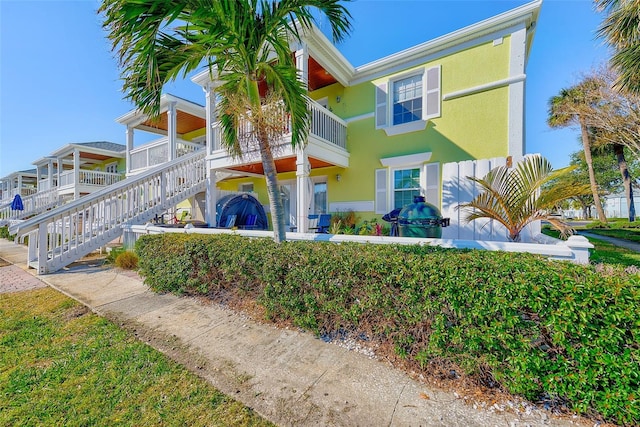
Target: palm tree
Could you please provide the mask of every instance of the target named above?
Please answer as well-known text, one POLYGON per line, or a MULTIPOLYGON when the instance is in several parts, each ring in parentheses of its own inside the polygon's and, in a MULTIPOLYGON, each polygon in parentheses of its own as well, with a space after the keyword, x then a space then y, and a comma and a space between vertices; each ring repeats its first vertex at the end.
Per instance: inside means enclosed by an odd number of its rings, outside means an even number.
POLYGON ((598 36, 604 38, 610 46, 615 50, 611 62, 620 72, 615 86, 634 94, 640 94, 640 0, 595 0, 596 7, 601 11, 605 11, 607 15, 604 19, 598 31, 598 36))
POLYGON ((498 221, 507 229, 508 237, 511 241, 519 241, 521 232, 529 223, 539 220, 547 220, 564 235, 570 234, 571 230, 569 226, 560 219, 550 215, 553 209, 562 201, 578 194, 591 191, 588 186, 581 186, 569 187, 553 182, 572 171, 571 167, 555 171, 547 159, 539 155, 527 157, 512 168, 505 166, 496 167, 487 173, 483 178, 471 177, 466 177, 481 186, 481 191, 471 202, 460 204, 458 208, 468 212, 464 219, 468 222, 482 218, 486 218, 498 221))
POLYGON ((350 14, 338 0, 104 0, 98 12, 104 13, 103 27, 107 30, 122 71, 123 92, 142 111, 152 116, 158 116, 161 92, 165 84, 205 66, 213 78, 221 82, 217 90, 221 98, 218 108, 224 145, 233 156, 241 156, 248 145, 255 144, 260 152, 270 202, 275 241, 285 240, 284 210, 277 182, 277 172, 272 152, 273 145, 281 140, 283 127, 274 123, 277 117, 290 119, 291 143, 294 147, 306 144, 310 119, 306 86, 298 74, 290 47, 290 42, 300 42, 304 31, 312 26, 319 12, 327 17, 334 40, 339 41, 350 32, 350 14), (261 96, 259 85, 266 87, 267 96, 261 96), (241 122, 249 125, 243 125, 244 133, 238 130, 241 122))
POLYGON ((607 220, 601 203, 594 171, 591 153, 591 145, 589 128, 587 118, 593 105, 599 100, 596 94, 600 85, 598 80, 588 78, 573 87, 562 89, 559 94, 553 97, 549 100, 548 125, 553 128, 565 127, 577 124, 580 128, 581 132, 581 138, 589 175, 589 179, 596 209, 600 222, 606 223, 607 220))

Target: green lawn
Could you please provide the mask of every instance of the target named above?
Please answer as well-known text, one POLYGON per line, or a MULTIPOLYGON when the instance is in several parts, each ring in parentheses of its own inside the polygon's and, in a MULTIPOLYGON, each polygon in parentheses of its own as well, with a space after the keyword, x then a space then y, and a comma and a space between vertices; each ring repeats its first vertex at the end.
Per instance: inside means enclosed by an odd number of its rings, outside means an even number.
MULTIPOLYGON (((621 267, 640 266, 640 253, 629 250, 612 244, 596 238, 587 237, 590 242, 595 246, 591 252, 590 259, 591 264, 596 264, 603 263, 621 267)), ((547 227, 543 227, 542 232, 553 237, 558 238, 560 234, 556 231, 547 227)), ((597 229, 597 231, 621 231, 625 232, 629 231, 638 233, 632 230, 607 230, 597 229)), ((596 234, 594 229, 588 229, 589 232, 596 234)), ((613 238, 618 236, 611 235, 613 238)))
POLYGON ((0 426, 104 426, 108 425, 243 426, 267 426, 271 424, 243 405, 222 394, 200 378, 110 322, 93 314, 74 301, 50 288, 25 292, 0 294, 0 426))
POLYGON ((640 230, 636 229, 606 229, 594 228, 585 230, 591 233, 605 236, 628 240, 633 242, 640 243, 640 230))

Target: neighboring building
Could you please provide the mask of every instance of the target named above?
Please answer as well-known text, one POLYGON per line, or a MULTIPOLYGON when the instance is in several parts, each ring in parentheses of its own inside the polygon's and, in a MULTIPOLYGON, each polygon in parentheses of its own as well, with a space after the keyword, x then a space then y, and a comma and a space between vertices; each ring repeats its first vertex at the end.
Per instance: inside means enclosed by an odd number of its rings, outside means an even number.
MULTIPOLYGON (((629 208, 626 196, 623 192, 619 194, 614 194, 608 195, 604 197, 604 208, 605 214, 607 218, 629 218, 629 208)), ((634 195, 633 199, 636 212, 640 209, 640 195, 634 195)))
POLYGON ((124 167, 125 145, 98 140, 97 142, 74 143, 67 144, 52 153, 33 162, 36 168, 29 171, 17 172, 0 180, 0 186, 2 193, 2 201, 0 205, 0 226, 11 220, 18 220, 42 213, 69 200, 73 200, 120 181, 124 178, 124 167), (9 208, 18 187, 23 200, 24 210, 15 212, 9 208))
POLYGON ((35 168, 12 173, 0 179, 0 206, 11 203, 13 200, 16 194, 19 194, 22 198, 33 194, 37 191, 37 177, 35 168))
POLYGON ((73 143, 67 144, 52 152, 49 156, 38 159, 33 163, 36 167, 38 178, 38 191, 40 192, 56 189, 59 195, 67 199, 74 199, 119 181, 124 178, 124 169, 125 145, 104 141, 96 142, 73 143))

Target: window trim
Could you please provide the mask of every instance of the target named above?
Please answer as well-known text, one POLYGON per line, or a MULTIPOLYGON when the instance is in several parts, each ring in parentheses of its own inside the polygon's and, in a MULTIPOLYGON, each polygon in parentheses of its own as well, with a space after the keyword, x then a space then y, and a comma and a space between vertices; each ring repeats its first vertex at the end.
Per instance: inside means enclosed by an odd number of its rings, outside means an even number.
POLYGON ((430 67, 423 67, 416 69, 390 77, 384 81, 375 84, 375 101, 374 118, 375 128, 384 130, 387 136, 391 136, 418 131, 426 129, 427 121, 441 116, 442 104, 442 75, 441 64, 430 67), (393 100, 394 84, 399 81, 419 75, 422 79, 422 119, 396 125, 393 124, 393 100), (438 98, 437 111, 429 112, 427 100, 429 95, 437 92, 438 98), (428 75, 437 69, 437 84, 435 89, 428 89, 428 75), (384 116, 380 115, 384 109, 384 116))
POLYGON ((426 152, 409 155, 386 158, 381 158, 380 161, 382 168, 375 169, 374 179, 374 213, 379 214, 386 214, 395 203, 394 187, 393 182, 393 172, 397 170, 420 169, 420 194, 427 198, 427 202, 432 204, 441 209, 442 203, 442 187, 441 162, 430 162, 432 152, 426 152), (429 169, 436 173, 436 182, 428 182, 429 169), (430 194, 436 197, 427 197, 430 194))

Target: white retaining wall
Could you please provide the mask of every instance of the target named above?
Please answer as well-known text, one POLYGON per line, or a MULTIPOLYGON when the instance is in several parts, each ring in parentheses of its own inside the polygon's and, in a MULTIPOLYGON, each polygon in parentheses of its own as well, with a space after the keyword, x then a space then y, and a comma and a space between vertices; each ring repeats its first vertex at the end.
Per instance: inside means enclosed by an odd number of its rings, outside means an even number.
MULTIPOLYGON (((543 255, 549 259, 564 260, 584 264, 589 263, 589 251, 593 247, 584 236, 571 236, 566 242, 543 235, 536 236, 540 243, 520 243, 473 240, 416 238, 381 236, 338 235, 288 232, 286 236, 287 240, 327 241, 337 243, 350 241, 355 242, 375 244, 410 244, 431 245, 452 248, 464 248, 496 251, 517 252, 525 252, 543 255)), ((201 234, 227 234, 232 233, 249 237, 256 237, 273 238, 273 231, 216 229, 210 228, 196 228, 187 226, 183 228, 167 228, 148 225, 123 225, 125 247, 133 247, 138 237, 145 234, 176 233, 201 234)))

